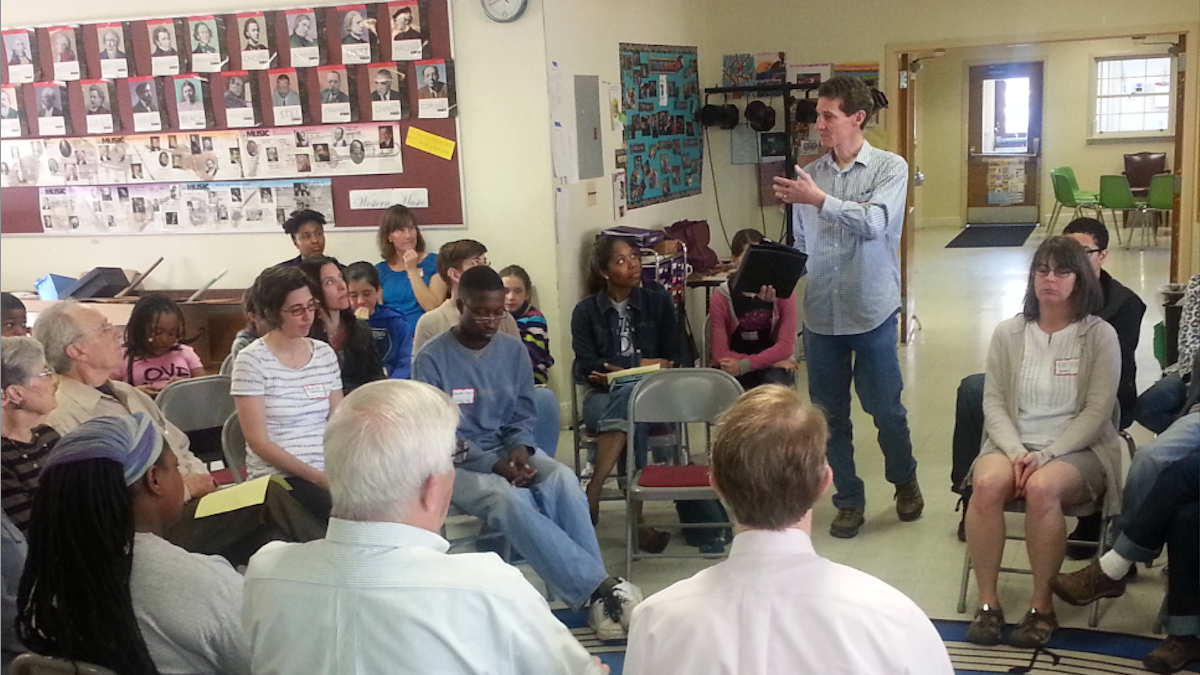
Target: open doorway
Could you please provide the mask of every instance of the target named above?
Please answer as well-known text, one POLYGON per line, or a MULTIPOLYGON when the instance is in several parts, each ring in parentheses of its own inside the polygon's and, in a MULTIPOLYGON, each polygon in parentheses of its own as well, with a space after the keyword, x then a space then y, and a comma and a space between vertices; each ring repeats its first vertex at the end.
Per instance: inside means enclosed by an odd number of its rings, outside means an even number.
MULTIPOLYGON (((916 299, 912 293, 911 274, 919 266, 915 258, 915 234, 918 228, 951 228, 961 232, 968 222, 968 174, 964 166, 972 138, 976 139, 976 153, 984 147, 982 113, 977 134, 970 134, 968 82, 972 66, 1044 62, 1042 131, 1026 130, 1024 140, 1014 125, 1009 125, 1007 104, 1002 106, 1005 119, 994 111, 991 124, 1004 123, 990 148, 997 159, 1016 159, 1019 154, 1037 155, 1039 167, 1024 174, 1031 185, 1024 193, 992 198, 1009 200, 1039 196, 1032 222, 1046 223, 1055 203, 1049 176, 1050 170, 1065 165, 1076 167, 1081 190, 1098 190, 1099 176, 1123 173, 1122 155, 1144 151, 1163 152, 1168 156, 1167 171, 1177 177, 1176 211, 1171 218, 1170 248, 1168 253, 1171 280, 1178 280, 1181 261, 1186 270, 1191 248, 1198 245, 1195 228, 1197 152, 1194 124, 1196 112, 1195 77, 1186 78, 1184 73, 1198 71, 1196 53, 1188 53, 1188 37, 1195 44, 1197 29, 1183 25, 1147 37, 1130 32, 1084 32, 1041 42, 995 39, 970 42, 890 45, 887 50, 895 75, 884 79, 897 114, 893 116, 896 151, 907 159, 914 175, 901 249, 902 273, 902 313, 907 325, 916 312, 916 299), (1176 58, 1172 129, 1118 140, 1103 134, 1095 102, 1098 63, 1112 55, 1153 54, 1176 58), (937 72, 955 82, 955 87, 930 87, 937 72), (1070 52, 1070 67, 1063 67, 1062 52, 1070 52)), ((1006 80, 1002 92, 992 90, 993 102, 1014 92, 1006 80)), ((1016 185, 1016 176, 1009 175, 1008 186, 1016 185)))
POLYGON ((971 65, 968 80, 968 146, 965 158, 967 214, 966 225, 1034 224, 1040 221, 1040 152, 1042 137, 1042 100, 1043 64, 1038 62, 971 65))

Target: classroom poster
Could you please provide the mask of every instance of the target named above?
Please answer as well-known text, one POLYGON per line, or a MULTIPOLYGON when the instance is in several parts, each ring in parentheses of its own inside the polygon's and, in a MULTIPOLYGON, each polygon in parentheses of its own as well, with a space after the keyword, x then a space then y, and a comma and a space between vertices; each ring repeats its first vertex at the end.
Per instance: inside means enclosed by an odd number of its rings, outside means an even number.
POLYGON ((696 48, 622 43, 620 47, 621 80, 626 100, 628 121, 624 128, 625 146, 627 153, 627 207, 633 209, 701 193, 703 150, 700 125, 694 119, 700 104, 696 48))
POLYGON ((333 215, 332 189, 330 179, 306 179, 301 180, 241 182, 205 182, 116 186, 70 186, 43 188, 39 190, 40 216, 43 233, 78 235, 221 231, 277 231, 280 224, 295 210, 310 209, 333 215))

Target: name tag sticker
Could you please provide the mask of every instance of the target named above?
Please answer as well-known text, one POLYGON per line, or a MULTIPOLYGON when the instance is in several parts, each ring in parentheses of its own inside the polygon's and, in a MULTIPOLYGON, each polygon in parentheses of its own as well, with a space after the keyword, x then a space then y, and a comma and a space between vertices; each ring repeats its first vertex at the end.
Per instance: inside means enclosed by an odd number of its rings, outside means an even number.
POLYGON ((454 402, 458 405, 470 405, 474 403, 475 399, 475 388, 456 388, 452 390, 452 397, 454 402))
POLYGON ((741 333, 741 339, 748 341, 756 341, 759 339, 759 335, 758 331, 746 331, 741 333))
POLYGON ((317 384, 311 384, 303 386, 304 393, 307 399, 312 400, 318 400, 326 398, 325 388, 321 385, 317 384))
POLYGON ((1078 374, 1079 370, 1079 358, 1064 358, 1062 359, 1056 359, 1054 363, 1055 376, 1074 376, 1078 374))

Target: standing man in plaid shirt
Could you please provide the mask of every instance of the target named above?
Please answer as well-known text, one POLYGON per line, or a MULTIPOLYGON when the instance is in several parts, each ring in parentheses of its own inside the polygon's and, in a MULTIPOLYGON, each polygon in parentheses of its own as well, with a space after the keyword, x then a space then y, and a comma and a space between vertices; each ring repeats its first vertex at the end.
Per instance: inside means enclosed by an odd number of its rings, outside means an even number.
POLYGON ((804 302, 804 340, 810 398, 829 416, 830 434, 827 453, 837 491, 832 500, 839 511, 829 531, 838 538, 855 537, 864 521, 865 488, 855 469, 851 412, 850 386, 852 379, 863 409, 873 417, 884 458, 886 479, 895 485, 896 512, 903 522, 919 519, 924 505, 917 479, 906 409, 901 402, 902 380, 896 351, 898 314, 900 307, 900 270, 898 254, 906 202, 908 167, 903 157, 871 146, 862 133, 875 106, 872 92, 860 79, 837 76, 820 85, 816 120, 822 147, 831 151, 802 169, 797 167, 796 180, 775 177, 775 195, 793 208, 793 228, 797 249, 808 254, 808 281, 804 302))

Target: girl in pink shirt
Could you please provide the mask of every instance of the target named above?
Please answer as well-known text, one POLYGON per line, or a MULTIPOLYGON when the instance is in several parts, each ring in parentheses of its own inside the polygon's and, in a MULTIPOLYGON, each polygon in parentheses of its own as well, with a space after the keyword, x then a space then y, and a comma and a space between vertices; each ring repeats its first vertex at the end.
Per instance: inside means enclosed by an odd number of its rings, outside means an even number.
MULTIPOLYGON (((746 390, 764 384, 794 385, 796 364, 792 359, 795 346, 797 317, 795 298, 777 298, 773 288, 765 287, 758 295, 751 297, 732 297, 728 281, 720 286, 710 300, 710 340, 713 365, 736 377, 746 390)), ((762 233, 749 229, 736 232, 730 245, 736 269, 749 245, 763 241, 762 233)))
POLYGON ((203 365, 195 352, 182 338, 186 333, 183 313, 175 302, 165 295, 152 294, 140 298, 133 308, 125 333, 124 357, 121 366, 114 370, 111 377, 131 384, 153 397, 168 384, 179 379, 206 375, 203 365))

